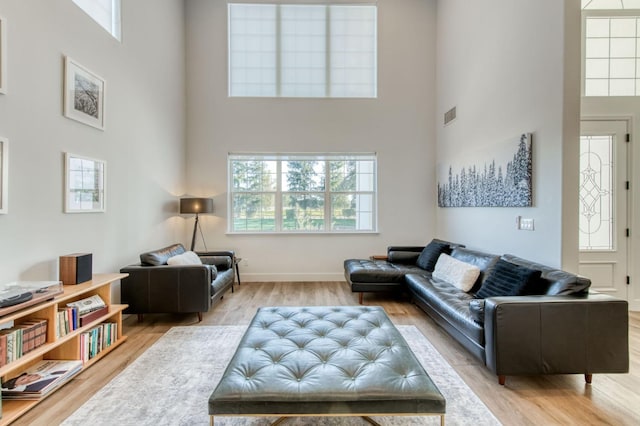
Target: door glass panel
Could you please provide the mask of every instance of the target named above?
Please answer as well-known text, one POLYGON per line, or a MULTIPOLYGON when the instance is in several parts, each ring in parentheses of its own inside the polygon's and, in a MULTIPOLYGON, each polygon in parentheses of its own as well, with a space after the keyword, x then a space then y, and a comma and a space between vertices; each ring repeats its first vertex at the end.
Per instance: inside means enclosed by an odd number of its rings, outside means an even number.
POLYGON ((612 150, 614 138, 608 134, 607 136, 582 136, 580 143, 580 185, 579 248, 583 251, 593 251, 614 250, 614 220, 613 203, 614 199, 613 180, 614 159, 612 150))

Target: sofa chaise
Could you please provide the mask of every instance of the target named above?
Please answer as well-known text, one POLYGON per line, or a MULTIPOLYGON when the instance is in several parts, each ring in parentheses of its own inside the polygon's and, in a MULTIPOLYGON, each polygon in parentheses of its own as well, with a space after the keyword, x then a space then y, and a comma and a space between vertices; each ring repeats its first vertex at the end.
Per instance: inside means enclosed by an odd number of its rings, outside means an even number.
POLYGON ((140 263, 123 267, 120 272, 130 274, 121 281, 121 302, 130 306, 123 313, 138 314, 138 320, 142 321, 144 313, 197 313, 200 322, 203 313, 220 300, 229 289, 233 290, 235 275, 234 251, 224 251, 200 253, 187 252, 182 244, 175 244, 164 248, 140 254, 140 263))
POLYGON ((344 261, 345 277, 353 292, 359 292, 361 304, 363 292, 400 290, 408 292, 415 304, 427 313, 431 318, 498 376, 501 385, 508 375, 566 374, 583 374, 589 384, 594 373, 626 373, 629 368, 628 329, 628 301, 589 291, 591 280, 571 273, 539 264, 511 255, 500 256, 466 248, 462 245, 434 239, 427 247, 392 246, 388 248, 386 260, 350 259, 344 261))

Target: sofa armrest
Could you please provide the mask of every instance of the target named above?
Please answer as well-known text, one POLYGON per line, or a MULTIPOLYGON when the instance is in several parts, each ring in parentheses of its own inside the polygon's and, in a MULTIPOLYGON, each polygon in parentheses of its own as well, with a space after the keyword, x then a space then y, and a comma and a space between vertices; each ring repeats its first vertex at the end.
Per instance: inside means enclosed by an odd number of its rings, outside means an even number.
POLYGON ((234 251, 209 251, 205 252, 196 252, 200 259, 204 263, 202 264, 215 265, 216 269, 223 270, 232 269, 234 265, 235 254, 234 251))
POLYGON ((487 367, 499 376, 519 374, 567 374, 620 373, 628 372, 629 364, 628 331, 628 302, 605 294, 591 294, 584 296, 523 296, 486 298, 485 303, 485 351, 487 367))
POLYGON ((130 274, 121 280, 121 302, 130 305, 126 313, 151 313, 208 312, 211 300, 212 269, 206 265, 167 265, 151 266, 131 265, 121 269, 120 272, 130 274))
POLYGON ((405 264, 415 264, 420 254, 424 248, 424 246, 389 246, 387 249, 387 261, 392 263, 405 264))

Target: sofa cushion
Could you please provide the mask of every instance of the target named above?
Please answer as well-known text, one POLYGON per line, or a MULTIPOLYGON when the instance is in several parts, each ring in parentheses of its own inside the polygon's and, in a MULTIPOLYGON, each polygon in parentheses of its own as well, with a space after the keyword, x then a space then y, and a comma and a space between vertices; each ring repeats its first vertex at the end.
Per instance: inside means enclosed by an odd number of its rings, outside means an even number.
POLYGON ((473 299, 469 301, 469 309, 471 317, 473 320, 480 324, 484 324, 485 301, 484 299, 473 299))
POLYGON ((180 244, 176 244, 160 249, 140 254, 140 260, 142 265, 151 266, 156 266, 163 265, 167 264, 167 260, 171 257, 181 254, 185 252, 185 248, 180 244))
POLYGON ((473 292, 477 292, 481 286, 484 280, 496 263, 500 257, 497 255, 461 247, 455 247, 451 254, 452 257, 463 262, 477 266, 481 270, 474 286, 471 290, 473 292))
POLYGON ((203 263, 198 256, 192 251, 188 251, 181 254, 170 257, 167 261, 167 265, 199 265, 203 263))
POLYGON ((508 262, 500 258, 489 274, 476 295, 477 298, 485 298, 497 296, 514 296, 526 294, 527 288, 540 279, 541 271, 528 268, 508 262))
POLYGON ((529 294, 536 295, 567 295, 586 294, 592 282, 588 278, 579 276, 572 273, 550 267, 529 261, 513 255, 506 254, 502 257, 509 262, 533 269, 538 269, 542 271, 540 280, 536 284, 536 288, 532 288, 529 294))
POLYGON ((435 278, 441 279, 466 292, 470 291, 473 287, 479 275, 480 271, 478 267, 458 260, 442 252, 437 261, 432 276, 435 278))
POLYGON ((451 250, 450 245, 445 242, 443 242, 432 240, 423 250, 420 254, 416 262, 417 266, 429 272, 433 272, 434 268, 439 257, 443 253, 450 254, 451 250))
POLYGON ((469 339, 479 345, 483 347, 485 343, 484 336, 484 327, 472 319, 469 308, 469 301, 473 299, 473 295, 463 291, 454 286, 443 281, 434 278, 427 273, 421 274, 407 274, 406 278, 407 286, 409 290, 415 298, 420 300, 427 304, 452 326, 469 339))
POLYGON ((344 261, 345 272, 351 283, 392 283, 403 284, 405 275, 410 272, 423 272, 421 269, 414 265, 395 264, 385 261, 377 261, 361 259, 348 259, 344 261))

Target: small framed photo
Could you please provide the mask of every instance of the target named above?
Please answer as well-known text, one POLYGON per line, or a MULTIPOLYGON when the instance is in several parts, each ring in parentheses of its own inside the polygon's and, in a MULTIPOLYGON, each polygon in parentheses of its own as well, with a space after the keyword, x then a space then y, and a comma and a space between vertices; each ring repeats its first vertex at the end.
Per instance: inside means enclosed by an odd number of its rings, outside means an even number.
POLYGON ((64 85, 64 115, 69 118, 99 129, 104 131, 105 121, 104 111, 105 101, 105 80, 67 56, 65 60, 64 85))
POLYGON ((0 94, 6 93, 7 81, 7 43, 6 36, 7 32, 6 27, 6 20, 0 15, 0 94))
POLYGON ((0 137, 0 214, 8 214, 8 165, 9 147, 9 143, 6 138, 0 137))
POLYGON ((106 162, 65 152, 65 213, 80 213, 103 212, 106 210, 106 162))

